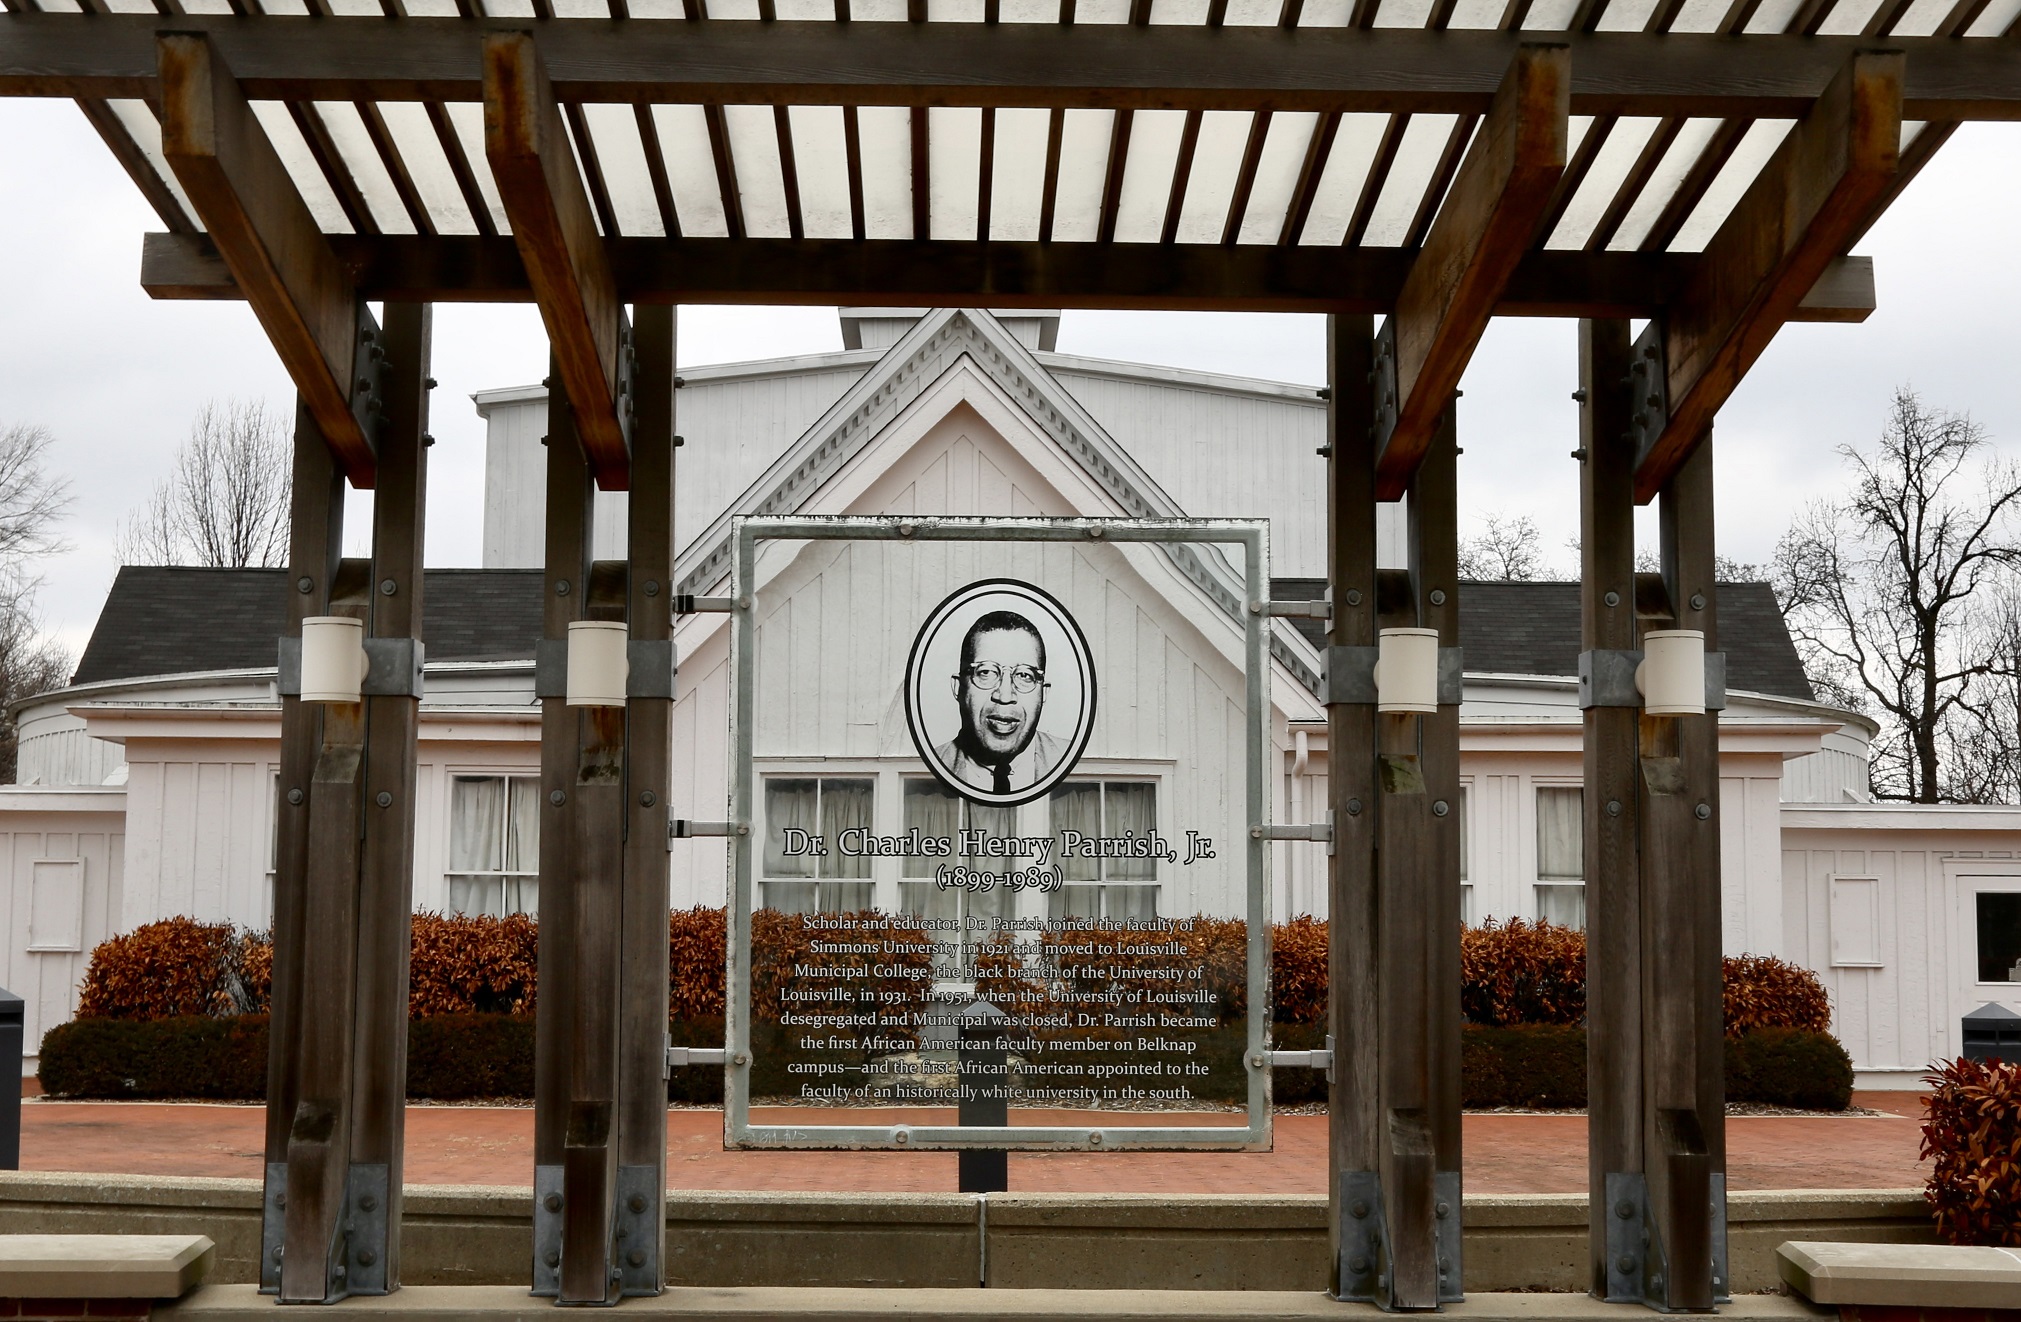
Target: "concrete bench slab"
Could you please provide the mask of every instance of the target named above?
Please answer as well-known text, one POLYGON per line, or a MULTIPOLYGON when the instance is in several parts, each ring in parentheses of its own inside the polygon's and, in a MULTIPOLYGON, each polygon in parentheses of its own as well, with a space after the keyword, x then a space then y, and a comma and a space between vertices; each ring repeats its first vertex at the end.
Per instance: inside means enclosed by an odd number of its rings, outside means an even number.
MULTIPOLYGON (((1338 1322, 1343 1318, 1384 1318, 1372 1305, 1338 1303, 1317 1292, 961 1289, 675 1288, 657 1297, 626 1299, 618 1316, 738 1322, 1338 1322)), ((341 1322, 552 1322, 558 1314, 551 1300, 530 1298, 523 1288, 499 1286, 407 1287, 390 1296, 348 1299, 326 1310, 341 1322)), ((1585 1295, 1540 1293, 1473 1294, 1463 1303, 1446 1305, 1440 1322, 1635 1322, 1654 1316, 1638 1306, 1602 1304, 1585 1295)), ((248 1285, 208 1286, 155 1313, 155 1322, 243 1322, 274 1317, 275 1303, 248 1285)), ((1722 1322, 1836 1322, 1835 1315, 1791 1296, 1750 1294, 1719 1310, 1722 1322)))
POLYGON ((1817 1303, 1833 1305, 1897 1305, 1925 1308, 2021 1308, 2021 1250, 2002 1248, 1888 1243, 1787 1242, 1777 1250, 1782 1280, 1817 1303))
POLYGON ((166 1235, 17 1234, 0 1236, 0 1298, 168 1299, 178 1297, 201 1282, 208 1270, 214 1253, 213 1240, 201 1235, 166 1235))

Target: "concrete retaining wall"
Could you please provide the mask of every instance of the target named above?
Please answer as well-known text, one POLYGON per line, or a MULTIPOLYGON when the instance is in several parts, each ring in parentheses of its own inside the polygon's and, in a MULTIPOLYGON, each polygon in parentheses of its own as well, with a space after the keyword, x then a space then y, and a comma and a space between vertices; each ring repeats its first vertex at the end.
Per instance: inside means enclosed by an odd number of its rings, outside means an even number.
MULTIPOLYGON (((667 1210, 669 1283, 698 1286, 967 1287, 985 1278, 998 1288, 1322 1290, 1327 1281, 1325 1199, 1311 1196, 1003 1194, 982 1201, 968 1194, 673 1193, 667 1210)), ((201 1233, 217 1242, 213 1282, 253 1282, 258 1245, 260 1184, 246 1180, 0 1172, 0 1233, 201 1233)), ((528 1279, 531 1191, 526 1188, 411 1186, 406 1193, 403 1280, 414 1285, 517 1285, 528 1279)), ((1740 1293, 1778 1289, 1775 1247, 1786 1240, 1931 1242, 1933 1225, 1917 1191, 1737 1192, 1728 1201, 1733 1288, 1740 1293)), ((1463 1207, 1465 1288, 1471 1291, 1585 1290, 1586 1203, 1579 1194, 1469 1197, 1463 1207)))

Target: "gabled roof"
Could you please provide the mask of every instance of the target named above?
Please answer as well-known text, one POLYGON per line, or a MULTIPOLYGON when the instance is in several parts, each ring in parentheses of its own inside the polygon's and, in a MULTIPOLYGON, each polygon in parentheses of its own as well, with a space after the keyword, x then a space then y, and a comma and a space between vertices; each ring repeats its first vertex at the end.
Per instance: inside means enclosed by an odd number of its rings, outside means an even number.
MULTIPOLYGON (((274 667, 285 616, 288 587, 285 570, 125 566, 120 569, 71 683, 82 684, 160 675, 274 667)), ((429 661, 530 657, 541 627, 541 570, 433 569, 424 574, 423 639, 429 661)))
MULTIPOLYGON (((1460 633, 1466 671, 1474 673, 1564 676, 1577 674, 1581 630, 1578 582, 1467 581, 1460 587, 1460 633)), ((1769 584, 1758 582, 1720 584, 1718 599, 1718 649, 1727 655, 1728 688, 1812 702, 1814 695, 1769 584)), ((1324 594, 1325 582, 1314 579, 1277 579, 1272 594, 1289 599, 1316 599, 1324 594)), ((1323 645, 1323 622, 1301 620, 1298 627, 1317 645, 1323 645)))

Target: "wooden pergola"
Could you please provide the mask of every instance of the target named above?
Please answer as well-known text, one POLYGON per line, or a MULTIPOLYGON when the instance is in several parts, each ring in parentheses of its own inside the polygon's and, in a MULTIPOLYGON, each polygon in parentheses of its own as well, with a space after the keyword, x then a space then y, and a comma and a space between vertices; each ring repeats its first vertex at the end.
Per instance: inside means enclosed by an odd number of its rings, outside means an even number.
POLYGON ((1961 121, 2021 119, 2018 0, 305 0, 3 0, 0 95, 74 98, 163 219, 143 241, 142 283, 156 297, 248 300, 299 389, 290 619, 345 613, 367 620, 373 669, 356 706, 284 702, 263 1283, 294 1303, 396 1289, 431 303, 535 301, 552 342, 545 623, 534 1289, 577 1304, 656 1292, 662 1284, 667 857, 675 304, 713 302, 1309 310, 1329 312, 1332 1190, 1337 1296, 1420 1310, 1460 1296, 1458 694, 1454 390, 1490 316, 1580 317, 1593 1293, 1668 1310, 1708 1309, 1725 1292, 1716 663, 1705 715, 1648 715, 1631 680, 1643 632, 1697 628, 1717 655, 1710 430, 1720 407, 1785 321, 1860 321, 1874 305, 1872 267, 1847 252, 1961 121), (1433 626, 1450 652, 1437 715, 1379 716, 1369 674, 1380 627, 1433 626), (629 622, 633 679, 624 709, 563 705, 566 626, 583 618, 629 622), (590 561, 591 493, 630 489, 628 562, 590 561), (341 560, 337 536, 345 487, 376 488, 371 560, 341 560), (1409 499, 1409 569, 1377 570, 1376 503, 1409 499), (1633 509, 1662 504, 1662 573, 1634 573, 1633 509))

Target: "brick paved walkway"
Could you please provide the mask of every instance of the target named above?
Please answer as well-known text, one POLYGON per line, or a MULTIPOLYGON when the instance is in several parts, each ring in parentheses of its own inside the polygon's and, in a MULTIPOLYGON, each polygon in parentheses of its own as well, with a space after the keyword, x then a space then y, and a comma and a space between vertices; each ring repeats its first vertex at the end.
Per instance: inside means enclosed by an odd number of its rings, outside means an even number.
MULTIPOLYGON (((23 1104, 22 1166, 25 1170, 252 1177, 260 1175, 263 1110, 247 1105, 58 1102, 37 1099, 23 1104)), ((1728 1120, 1730 1185, 1737 1190, 1788 1188, 1902 1188, 1920 1184, 1918 1105, 1907 1095, 1874 1094, 1856 1100, 1892 1113, 1877 1117, 1735 1117, 1728 1120)), ((1137 1153, 1013 1155, 1010 1165, 1011 1189, 1071 1192, 1324 1193, 1325 1117, 1288 1115, 1275 1120, 1275 1150, 1266 1154, 1137 1153)), ((956 1186, 955 1157, 940 1153, 725 1152, 719 1110, 669 1112, 669 1184, 677 1188, 724 1190, 951 1191, 956 1186)), ((527 1108, 415 1106, 408 1110, 406 1177, 412 1183, 530 1185, 532 1112, 527 1108)), ((1570 1193, 1586 1188, 1584 1116, 1478 1114, 1464 1118, 1468 1191, 1478 1193, 1570 1193)), ((918 1123, 946 1119, 924 1110, 848 1111, 850 1123, 918 1123)), ((753 1118, 766 1123, 819 1122, 830 1113, 801 1108, 760 1109, 753 1118)), ((1143 1115, 1087 1111, 1084 1122, 1108 1127, 1149 1121, 1143 1115)), ((1196 1123, 1236 1122, 1235 1116, 1199 1116, 1196 1123)))

